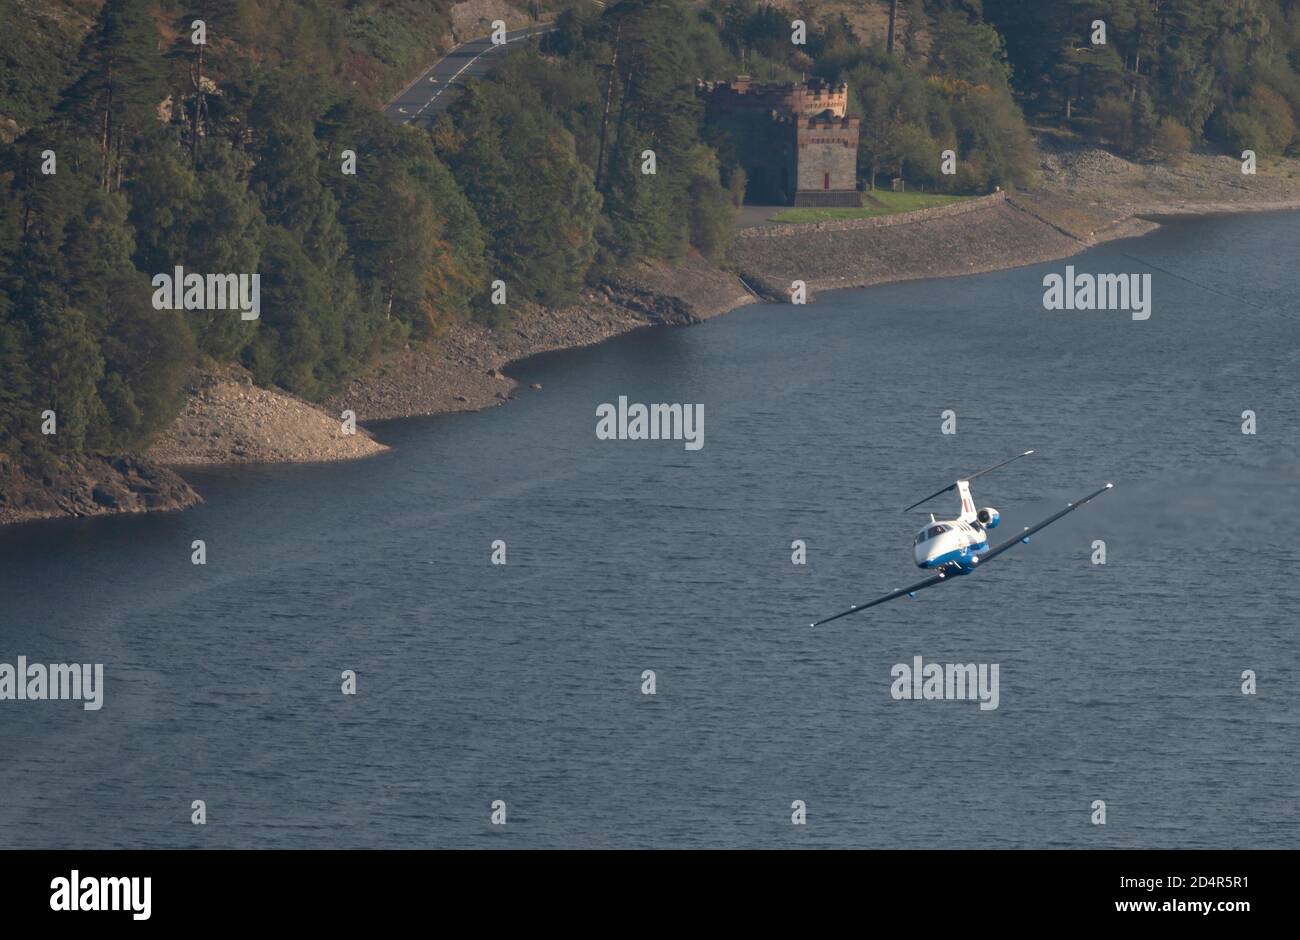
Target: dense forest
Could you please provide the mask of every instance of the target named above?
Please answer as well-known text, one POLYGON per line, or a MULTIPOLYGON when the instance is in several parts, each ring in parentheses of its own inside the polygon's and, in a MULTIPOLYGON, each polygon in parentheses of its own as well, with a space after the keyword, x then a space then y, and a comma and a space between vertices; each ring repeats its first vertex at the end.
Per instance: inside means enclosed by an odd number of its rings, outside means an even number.
POLYGON ((1032 184, 1037 155, 1029 125, 1050 127, 1136 155, 1206 146, 1277 153, 1295 149, 1300 100, 1300 5, 1294 0, 901 0, 912 26, 890 50, 881 36, 857 34, 839 4, 664 0, 544 3, 559 28, 530 51, 513 52, 488 80, 474 82, 429 130, 387 121, 378 105, 432 57, 431 48, 448 31, 450 2, 410 0, 0 0, 0 129, 11 128, 0 148, 0 450, 29 461, 140 450, 168 425, 183 403, 185 374, 196 364, 240 363, 256 378, 312 399, 329 395, 360 367, 402 344, 433 342, 458 319, 503 326, 512 306, 491 303, 493 281, 505 282, 510 300, 560 306, 635 260, 679 259, 692 250, 723 264, 745 183, 732 141, 706 124, 694 81, 748 72, 763 81, 818 76, 849 82, 853 112, 862 116, 860 176, 889 169, 924 187, 969 193, 1032 184), (151 278, 178 265, 205 272, 257 272, 261 277, 261 316, 153 309, 151 278), (951 147, 960 155, 956 177, 939 173, 940 152, 951 147), (806 44, 790 42, 795 15, 809 24, 806 44), (40 433, 45 410, 57 414, 58 434, 40 433), (656 152, 656 175, 639 170, 646 149, 656 152), (1106 44, 1089 39, 1096 19, 1107 23, 1106 44), (193 43, 193 21, 204 20, 207 41, 193 43), (343 172, 345 150, 356 154, 356 174, 343 172))
POLYGON ((1209 144, 1233 153, 1249 148, 1260 154, 1292 153, 1299 144, 1296 119, 1300 114, 1300 4, 1294 0, 984 0, 983 13, 1004 39, 1015 88, 1026 113, 1032 121, 1069 129, 1130 155, 1152 150, 1171 153, 1209 144), (1105 43, 1095 42, 1097 20, 1105 24, 1105 43))

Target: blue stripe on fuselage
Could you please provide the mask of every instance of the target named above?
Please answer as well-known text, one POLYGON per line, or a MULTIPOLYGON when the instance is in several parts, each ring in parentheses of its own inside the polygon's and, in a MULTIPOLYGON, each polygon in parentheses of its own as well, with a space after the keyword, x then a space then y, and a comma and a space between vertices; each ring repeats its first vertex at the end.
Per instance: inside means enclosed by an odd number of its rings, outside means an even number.
POLYGON ((955 564, 965 572, 973 569, 970 559, 972 556, 984 551, 989 547, 986 541, 963 549, 951 551, 927 560, 921 567, 925 569, 932 569, 955 564))

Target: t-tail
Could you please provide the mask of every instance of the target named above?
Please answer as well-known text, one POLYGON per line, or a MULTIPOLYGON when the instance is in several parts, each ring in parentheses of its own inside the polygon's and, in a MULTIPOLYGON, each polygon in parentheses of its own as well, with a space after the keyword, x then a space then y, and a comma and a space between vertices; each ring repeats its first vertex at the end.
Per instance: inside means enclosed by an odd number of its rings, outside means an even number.
POLYGON ((967 521, 976 517, 976 512, 970 491, 969 482, 974 479, 1005 466, 1014 461, 1033 454, 1035 450, 1029 450, 992 466, 969 475, 941 489, 906 507, 903 511, 907 512, 945 493, 958 489, 961 498, 962 508, 961 520, 967 521))

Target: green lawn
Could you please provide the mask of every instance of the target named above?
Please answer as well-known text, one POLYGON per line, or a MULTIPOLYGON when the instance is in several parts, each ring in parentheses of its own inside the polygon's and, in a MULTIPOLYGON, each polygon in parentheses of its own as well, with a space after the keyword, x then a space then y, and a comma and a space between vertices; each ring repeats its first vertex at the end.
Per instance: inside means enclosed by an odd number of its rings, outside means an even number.
POLYGON ((972 197, 930 193, 878 191, 861 193, 864 205, 860 208, 845 207, 823 208, 796 208, 783 211, 772 217, 773 222, 799 223, 861 218, 919 210, 944 205, 972 197))

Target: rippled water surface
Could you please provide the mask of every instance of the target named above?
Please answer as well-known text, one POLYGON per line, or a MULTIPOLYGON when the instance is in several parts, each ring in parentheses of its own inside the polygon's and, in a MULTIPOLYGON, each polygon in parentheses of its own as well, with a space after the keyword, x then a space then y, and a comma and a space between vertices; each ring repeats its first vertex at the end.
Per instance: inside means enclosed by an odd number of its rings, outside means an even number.
POLYGON ((490 412, 390 423, 376 430, 395 450, 364 463, 192 473, 207 504, 182 514, 48 523, 0 530, 0 662, 104 662, 105 707, 88 713, 74 703, 0 702, 0 846, 781 847, 1295 846, 1297 839, 1297 544, 1293 520, 1300 515, 1300 329, 1296 317, 1300 215, 1276 214, 1180 223, 1070 259, 1080 272, 1155 271, 1153 315, 1043 310, 1041 278, 1067 262, 981 276, 826 294, 810 307, 755 306, 689 329, 644 331, 592 348, 537 357, 512 371, 544 387, 490 412), (1036 521, 1111 478, 1117 489, 970 578, 809 631, 808 622, 917 579, 909 548, 921 516, 898 510, 956 477, 1031 447, 1039 453, 976 483, 977 502, 1000 508, 1005 533, 1036 521), (595 407, 618 399, 704 404, 706 446, 596 440, 595 407), (920 655, 928 661, 999 663, 1001 705, 891 699, 891 667, 920 655), (191 540, 207 541, 207 567, 190 564, 191 540), (340 694, 343 669, 357 670, 359 695, 340 694), (791 801, 807 802, 808 826, 790 825, 791 801), (1107 801, 1107 825, 1089 825, 1092 800, 1107 801), (492 540, 507 542, 508 565, 489 564, 492 540), (942 410, 957 412, 958 434, 940 435, 942 410), (207 826, 189 823, 194 799, 207 801, 207 826), (1240 694, 1244 670, 1257 671, 1259 695, 1240 694), (490 804, 507 803, 507 826, 489 825, 490 804), (791 564, 793 539, 808 543, 808 565, 791 564), (1240 433, 1244 409, 1258 413, 1258 435, 1240 433), (1106 541, 1107 565, 1090 564, 1095 539, 1106 541), (645 669, 656 671, 657 695, 640 694, 645 669))

